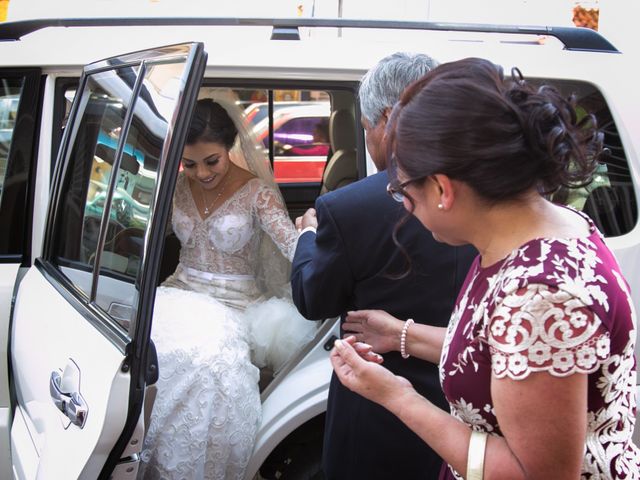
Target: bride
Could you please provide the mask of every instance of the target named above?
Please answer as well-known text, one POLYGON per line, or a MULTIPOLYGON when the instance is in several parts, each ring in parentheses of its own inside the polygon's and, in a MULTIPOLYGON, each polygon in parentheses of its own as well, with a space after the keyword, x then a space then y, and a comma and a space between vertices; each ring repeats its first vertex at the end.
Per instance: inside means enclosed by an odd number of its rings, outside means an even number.
POLYGON ((178 176, 173 202, 172 227, 181 244, 178 268, 157 290, 151 335, 158 353, 159 368, 158 391, 143 448, 140 478, 242 479, 253 448, 254 440, 261 418, 261 405, 258 387, 259 367, 266 366, 277 370, 298 347, 310 340, 317 325, 302 318, 289 299, 288 272, 298 234, 288 215, 268 162, 244 125, 241 112, 231 100, 220 98, 199 100, 188 133, 182 159, 182 171, 178 176))

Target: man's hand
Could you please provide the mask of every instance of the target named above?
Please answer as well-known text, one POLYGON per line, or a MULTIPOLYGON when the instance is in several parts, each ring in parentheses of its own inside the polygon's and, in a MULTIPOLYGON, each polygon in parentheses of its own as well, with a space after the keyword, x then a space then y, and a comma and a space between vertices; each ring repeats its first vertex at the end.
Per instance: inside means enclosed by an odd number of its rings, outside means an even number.
POLYGON ((316 214, 316 209, 311 208, 306 211, 304 215, 296 218, 295 224, 299 233, 306 228, 309 227, 317 228, 318 224, 316 214))

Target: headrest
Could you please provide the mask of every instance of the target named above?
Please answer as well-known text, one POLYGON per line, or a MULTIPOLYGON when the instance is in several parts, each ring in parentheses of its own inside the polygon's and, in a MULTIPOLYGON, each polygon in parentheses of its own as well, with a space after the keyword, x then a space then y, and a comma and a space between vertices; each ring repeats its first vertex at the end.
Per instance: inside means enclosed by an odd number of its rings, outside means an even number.
POLYGON ((330 141, 333 153, 343 149, 355 149, 356 147, 355 122, 352 114, 349 110, 341 109, 332 112, 330 119, 329 128, 330 141))

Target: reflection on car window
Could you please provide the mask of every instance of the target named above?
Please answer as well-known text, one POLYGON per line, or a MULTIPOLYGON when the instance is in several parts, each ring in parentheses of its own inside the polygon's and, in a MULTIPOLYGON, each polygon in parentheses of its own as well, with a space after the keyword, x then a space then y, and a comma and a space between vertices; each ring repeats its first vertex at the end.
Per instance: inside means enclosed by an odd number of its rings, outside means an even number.
MULTIPOLYGON (((123 275, 134 280, 140 275, 145 235, 150 223, 151 202, 154 196, 159 166, 159 160, 167 130, 167 118, 171 118, 171 114, 177 100, 177 91, 171 91, 170 83, 175 80, 175 71, 178 64, 167 63, 148 68, 143 83, 142 94, 135 104, 132 123, 129 129, 120 165, 115 175, 115 188, 110 207, 110 219, 118 225, 117 229, 108 231, 100 262, 100 278, 96 298, 98 305, 123 321, 131 315, 126 312, 132 305, 114 297, 114 293, 109 275, 123 275)), ((132 295, 136 294, 134 284, 130 286, 132 295)))
MULTIPOLYGON (((81 98, 84 106, 72 146, 61 200, 64 207, 61 211, 57 236, 54 261, 67 273, 76 276, 76 285, 89 297, 91 293, 91 275, 75 275, 73 270, 92 272, 99 241, 100 227, 105 206, 105 197, 108 190, 115 158, 115 150, 113 146, 117 144, 127 110, 131 102, 131 89, 122 88, 119 92, 113 87, 115 74, 110 71, 89 76, 81 98)), ((109 222, 108 229, 115 231, 121 229, 117 222, 109 222)))
POLYGON ((8 160, 18 108, 21 90, 23 83, 23 78, 0 78, 0 175, 0 201, 1 201, 6 172, 8 165, 8 160))
POLYGON ((268 104, 263 102, 249 104, 244 111, 251 120, 257 139, 262 142, 267 152, 271 142, 273 142, 273 163, 275 179, 279 183, 292 183, 320 182, 330 150, 329 131, 329 119, 331 108, 329 92, 300 90, 273 90, 273 118, 268 118, 268 104), (268 136, 270 124, 273 128, 273 137, 268 136))
POLYGON ((88 298, 107 313, 125 332, 131 332, 137 307, 145 237, 148 233, 160 159, 168 129, 168 119, 172 118, 179 97, 184 57, 176 57, 174 61, 147 62, 140 92, 132 111, 132 91, 139 73, 139 67, 123 67, 90 75, 83 90, 78 92, 79 106, 62 188, 60 213, 53 250, 53 262, 88 298), (98 273, 97 282, 93 279, 95 269, 98 273), (126 130, 124 121, 131 118, 126 130))

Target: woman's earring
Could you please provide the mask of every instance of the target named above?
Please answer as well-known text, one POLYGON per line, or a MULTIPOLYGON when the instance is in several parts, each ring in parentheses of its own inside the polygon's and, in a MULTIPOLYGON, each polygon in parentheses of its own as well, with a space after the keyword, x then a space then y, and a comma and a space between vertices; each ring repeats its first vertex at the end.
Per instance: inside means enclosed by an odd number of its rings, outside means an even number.
POLYGON ((437 206, 438 209, 441 210, 444 208, 443 204, 441 203, 440 202, 437 206))

